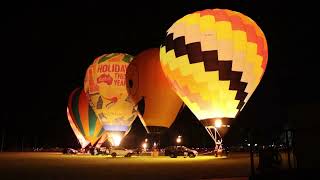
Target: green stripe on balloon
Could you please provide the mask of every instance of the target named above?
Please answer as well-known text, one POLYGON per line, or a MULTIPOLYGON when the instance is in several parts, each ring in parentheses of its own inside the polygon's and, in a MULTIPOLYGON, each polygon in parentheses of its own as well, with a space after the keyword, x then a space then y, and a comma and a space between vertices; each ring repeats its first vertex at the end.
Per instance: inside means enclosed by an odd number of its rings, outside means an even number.
POLYGON ((98 133, 97 137, 99 137, 103 134, 105 130, 102 128, 101 128, 99 133, 98 133))
POLYGON ((133 56, 126 54, 122 60, 123 61, 129 63, 132 61, 133 57, 133 56))
POLYGON ((95 114, 93 110, 89 105, 89 104, 87 105, 89 106, 88 109, 89 109, 88 114, 89 118, 88 116, 89 120, 89 132, 90 136, 93 136, 95 131, 97 119, 95 114))
POLYGON ((79 99, 81 91, 81 89, 78 89, 74 94, 74 96, 72 98, 72 109, 74 116, 75 119, 80 130, 83 135, 85 134, 82 124, 81 119, 80 121, 81 116, 80 118, 79 107, 79 99))
POLYGON ((113 54, 107 54, 100 58, 98 63, 101 63, 107 60, 112 58, 113 57, 117 56, 119 54, 115 53, 111 53, 113 54))

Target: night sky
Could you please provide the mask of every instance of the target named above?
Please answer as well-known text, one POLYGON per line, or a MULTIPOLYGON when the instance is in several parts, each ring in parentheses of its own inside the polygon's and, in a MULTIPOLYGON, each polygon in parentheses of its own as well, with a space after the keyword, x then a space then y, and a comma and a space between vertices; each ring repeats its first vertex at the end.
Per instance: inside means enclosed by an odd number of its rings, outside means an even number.
MULTIPOLYGON (((296 101, 292 96, 299 95, 287 90, 295 85, 289 75, 289 37, 288 33, 295 33, 295 30, 289 30, 289 14, 283 6, 267 1, 255 0, 251 1, 237 0, 193 0, 171 0, 175 2, 155 1, 142 2, 134 1, 119 1, 111 2, 107 1, 97 2, 91 0, 84 3, 77 2, 72 3, 55 1, 51 3, 47 2, 27 3, 22 4, 12 3, 2 7, 5 11, 5 20, 0 24, 3 37, 0 41, 4 44, 1 56, 2 97, 1 120, 0 131, 6 130, 6 147, 14 147, 16 143, 20 143, 23 137, 25 143, 31 145, 35 142, 43 146, 72 146, 77 143, 66 116, 66 109, 68 97, 72 90, 82 85, 86 69, 96 57, 104 53, 123 52, 134 55, 148 48, 159 47, 165 36, 166 30, 177 20, 187 14, 198 10, 218 8, 226 8, 240 12, 252 18, 259 25, 266 35, 269 51, 269 59, 266 72, 260 84, 242 112, 238 117, 228 136, 230 141, 239 139, 238 133, 247 127, 269 129, 281 126, 287 119, 287 110, 288 104, 296 101)), ((189 141, 190 145, 200 141, 211 144, 209 137, 190 111, 186 108, 179 116, 172 127, 172 134, 179 133, 189 135, 189 141)), ((129 138, 138 134, 133 133, 143 130, 141 124, 137 121, 129 138)))

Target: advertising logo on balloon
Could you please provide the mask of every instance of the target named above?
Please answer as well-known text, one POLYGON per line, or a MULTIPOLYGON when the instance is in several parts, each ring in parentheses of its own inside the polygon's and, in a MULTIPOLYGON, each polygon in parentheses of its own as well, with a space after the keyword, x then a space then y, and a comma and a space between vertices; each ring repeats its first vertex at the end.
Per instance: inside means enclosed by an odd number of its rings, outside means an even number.
POLYGON ((102 64, 98 66, 98 73, 102 74, 97 78, 97 82, 98 84, 105 83, 108 85, 121 86, 125 86, 125 77, 127 65, 125 64, 102 64))
POLYGON ((97 80, 98 84, 102 83, 106 83, 107 85, 111 85, 113 81, 113 79, 109 74, 105 75, 107 74, 103 74, 97 78, 97 80))

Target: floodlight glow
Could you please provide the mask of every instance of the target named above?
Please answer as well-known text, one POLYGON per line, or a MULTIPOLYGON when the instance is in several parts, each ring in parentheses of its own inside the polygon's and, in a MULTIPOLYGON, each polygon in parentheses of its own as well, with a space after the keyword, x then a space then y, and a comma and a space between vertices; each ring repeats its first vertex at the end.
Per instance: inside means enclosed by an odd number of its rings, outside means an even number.
POLYGON ((121 142, 122 138, 122 136, 118 134, 114 133, 111 134, 112 140, 112 145, 117 146, 119 146, 121 142))

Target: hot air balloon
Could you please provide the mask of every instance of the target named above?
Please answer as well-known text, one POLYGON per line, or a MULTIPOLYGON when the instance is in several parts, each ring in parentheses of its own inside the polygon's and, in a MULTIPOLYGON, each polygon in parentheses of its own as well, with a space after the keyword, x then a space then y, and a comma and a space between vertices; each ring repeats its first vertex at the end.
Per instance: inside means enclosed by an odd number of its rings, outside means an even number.
POLYGON ((268 54, 267 41, 262 31, 254 21, 241 13, 229 10, 217 9, 212 10, 208 9, 187 15, 175 22, 168 30, 164 44, 162 44, 160 52, 161 65, 166 76, 177 94, 190 109, 206 128, 215 141, 218 139, 211 130, 230 124, 243 108, 258 85, 266 69, 268 54))
POLYGON ((93 146, 99 141, 104 133, 104 129, 103 129, 101 124, 97 118, 94 112, 90 106, 86 95, 84 91, 80 88, 76 88, 70 95, 69 98, 67 110, 68 119, 73 130, 80 143, 82 148, 84 148, 89 144, 93 146))
POLYGON ((119 145, 122 139, 129 131, 132 123, 135 119, 137 115, 134 105, 128 98, 128 94, 126 89, 125 76, 127 68, 133 57, 130 55, 122 53, 113 53, 109 54, 105 54, 95 59, 94 61, 87 70, 84 82, 84 89, 90 101, 90 104, 93 109, 109 135, 111 143, 115 146, 119 145))
MULTIPOLYGON (((132 101, 136 104, 140 103, 144 104, 144 108, 144 112, 140 112, 143 116, 142 118, 149 131, 153 134, 157 134, 166 129, 169 128, 174 121, 183 103, 181 99, 179 98, 171 88, 169 83, 165 77, 160 64, 159 52, 159 48, 152 48, 144 51, 135 56, 131 63, 129 64, 126 75, 126 80, 127 90, 132 101)), ((139 105, 139 110, 143 105, 139 105)))

